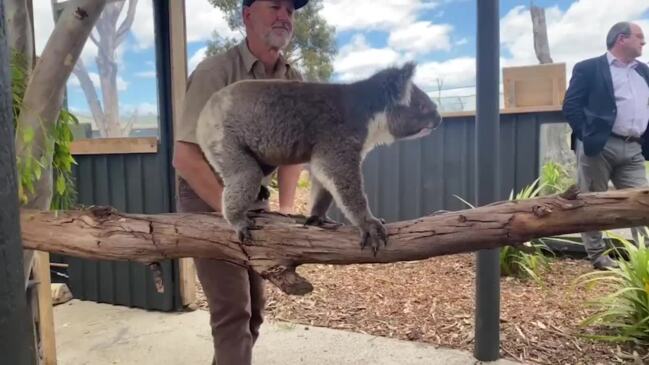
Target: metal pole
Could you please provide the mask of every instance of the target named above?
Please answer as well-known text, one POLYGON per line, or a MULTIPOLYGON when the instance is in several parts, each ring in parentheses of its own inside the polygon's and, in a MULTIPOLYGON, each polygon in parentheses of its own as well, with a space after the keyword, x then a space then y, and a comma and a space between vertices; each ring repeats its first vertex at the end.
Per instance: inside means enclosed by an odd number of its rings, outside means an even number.
MULTIPOLYGON (((499 165, 499 77, 500 73, 499 56, 499 0, 477 0, 477 103, 476 126, 476 176, 475 189, 477 206, 481 206, 496 201, 498 197, 499 165)), ((482 250, 477 253, 476 282, 475 341, 474 356, 481 361, 493 361, 498 359, 500 338, 499 330, 500 310, 500 284, 499 249, 482 250)))
POLYGON ((17 176, 14 141, 14 126, 12 106, 12 96, 8 47, 5 26, 5 19, 4 2, 0 2, 0 208, 0 352, 2 359, 2 363, 19 365, 36 363, 32 321, 29 315, 23 271, 23 252, 20 233, 19 208, 17 189, 17 176))

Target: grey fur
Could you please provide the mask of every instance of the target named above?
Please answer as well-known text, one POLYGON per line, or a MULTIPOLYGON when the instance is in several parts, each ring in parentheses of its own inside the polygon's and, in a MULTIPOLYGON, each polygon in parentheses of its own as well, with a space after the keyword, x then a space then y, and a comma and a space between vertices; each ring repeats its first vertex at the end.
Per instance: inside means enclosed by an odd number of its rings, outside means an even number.
POLYGON ((251 240, 250 229, 253 223, 246 215, 257 196, 262 178, 271 173, 279 165, 309 162, 312 180, 312 207, 308 224, 320 224, 327 220, 326 212, 334 199, 346 217, 361 231, 361 247, 371 244, 375 254, 381 243, 386 245, 387 235, 383 223, 370 212, 363 189, 361 163, 366 154, 378 144, 406 138, 416 138, 427 134, 442 122, 434 102, 412 82, 416 64, 408 63, 400 68, 394 67, 385 69, 364 80, 348 84, 318 83, 277 80, 246 80, 229 85, 212 95, 198 120, 197 133, 198 141, 208 161, 224 182, 223 203, 223 216, 235 229, 242 243, 251 240))

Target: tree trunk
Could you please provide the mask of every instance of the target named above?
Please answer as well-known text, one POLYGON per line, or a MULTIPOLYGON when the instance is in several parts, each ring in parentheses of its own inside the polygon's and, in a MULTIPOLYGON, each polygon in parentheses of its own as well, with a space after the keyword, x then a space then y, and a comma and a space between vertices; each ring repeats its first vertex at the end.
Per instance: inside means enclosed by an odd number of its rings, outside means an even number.
POLYGON ((79 82, 87 101, 96 124, 100 131, 100 136, 107 136, 106 125, 104 121, 104 115, 102 107, 99 101, 95 87, 92 80, 90 78, 86 68, 82 60, 79 59, 73 70, 73 71, 79 82))
MULTIPOLYGON (((105 0, 77 0, 69 3, 56 25, 32 74, 24 96, 22 110, 17 124, 19 130, 16 134, 16 151, 19 161, 25 161, 30 158, 43 162, 43 171, 51 170, 51 155, 54 141, 52 134, 60 110, 65 84, 95 22, 105 3, 105 0), (29 130, 33 130, 33 140, 25 140, 24 133, 29 130)), ((25 208, 48 209, 51 197, 51 183, 48 189, 31 194, 25 208)), ((51 179, 51 173, 45 175, 42 180, 51 179)))
POLYGON ((123 2, 112 3, 107 5, 97 24, 97 31, 99 35, 98 52, 96 59, 97 68, 99 72, 100 86, 102 93, 102 99, 104 103, 104 112, 106 127, 108 133, 106 137, 122 137, 119 114, 119 108, 117 88, 117 71, 118 67, 115 58, 116 44, 115 39, 117 26, 116 22, 119 15, 124 4, 123 2))
POLYGON ((30 12, 28 7, 27 0, 5 0, 5 15, 9 50, 17 52, 21 55, 24 62, 22 66, 29 72, 33 67, 34 53, 34 41, 30 16, 30 12))
POLYGON ((530 10, 533 24, 534 45, 536 56, 541 64, 549 63, 553 63, 550 53, 545 16, 544 8, 532 6, 530 10))
POLYGON ((204 257, 225 259, 242 265, 249 266, 289 294, 305 294, 312 290, 311 284, 295 273, 295 267, 302 264, 323 263, 334 264, 381 263, 426 259, 430 257, 489 249, 511 244, 520 244, 535 238, 600 229, 611 229, 649 224, 649 188, 580 194, 573 190, 556 196, 517 201, 505 201, 478 208, 430 216, 388 224, 389 244, 374 256, 369 249, 360 250, 358 232, 351 226, 321 228, 303 226, 303 217, 272 214, 255 215, 255 223, 259 228, 253 231, 254 244, 240 245, 228 224, 217 214, 176 213, 148 215, 142 214, 123 214, 109 208, 96 208, 82 211, 48 212, 24 211, 20 214, 24 247, 67 255, 93 259, 126 260, 149 263, 165 259, 188 257, 204 257))
MULTIPOLYGON (((105 4, 105 0, 76 0, 69 3, 55 27, 31 76, 24 96, 16 132, 16 156, 19 164, 36 166, 40 165, 40 176, 34 183, 34 193, 28 192, 28 201, 22 205, 26 208, 49 210, 52 196, 52 154, 54 147, 53 132, 61 106, 65 84, 95 22, 105 4), (25 138, 31 134, 34 138, 25 138)), ((31 252, 25 252, 25 270, 27 276, 31 269, 31 252)), ((26 169, 26 173, 34 173, 26 169)))

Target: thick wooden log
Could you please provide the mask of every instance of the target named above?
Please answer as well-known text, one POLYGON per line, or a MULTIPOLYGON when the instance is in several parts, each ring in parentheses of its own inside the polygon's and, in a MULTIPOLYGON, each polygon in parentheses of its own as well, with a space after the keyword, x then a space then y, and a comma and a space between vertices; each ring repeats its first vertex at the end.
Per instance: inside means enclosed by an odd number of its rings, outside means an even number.
POLYGON ((361 250, 359 243, 360 237, 355 228, 347 225, 324 227, 303 226, 304 216, 284 216, 273 213, 253 214, 257 228, 253 231, 254 245, 241 245, 227 223, 217 213, 124 214, 104 206, 75 211, 46 212, 24 210, 21 214, 22 235, 25 248, 85 258, 134 261, 150 263, 165 259, 187 257, 205 257, 226 259, 239 264, 249 266, 289 294, 305 294, 312 290, 311 284, 294 272, 297 265, 317 263, 341 264, 378 263, 420 260, 436 256, 469 252, 523 243, 531 239, 598 229, 613 229, 649 224, 649 188, 578 194, 574 189, 560 195, 517 201, 505 201, 477 208, 426 216, 416 219, 387 224, 389 236, 387 247, 381 248, 376 256, 369 249, 361 250))

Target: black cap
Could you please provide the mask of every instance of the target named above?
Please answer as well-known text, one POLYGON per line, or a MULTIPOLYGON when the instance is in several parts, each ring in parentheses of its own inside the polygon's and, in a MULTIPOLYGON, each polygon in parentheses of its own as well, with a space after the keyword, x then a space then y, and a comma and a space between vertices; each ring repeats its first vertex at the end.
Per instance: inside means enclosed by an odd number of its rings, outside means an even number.
MULTIPOLYGON (((294 0, 294 7, 296 10, 299 9, 304 6, 308 3, 308 0, 294 0)), ((249 6, 256 0, 243 0, 243 6, 249 6)))

